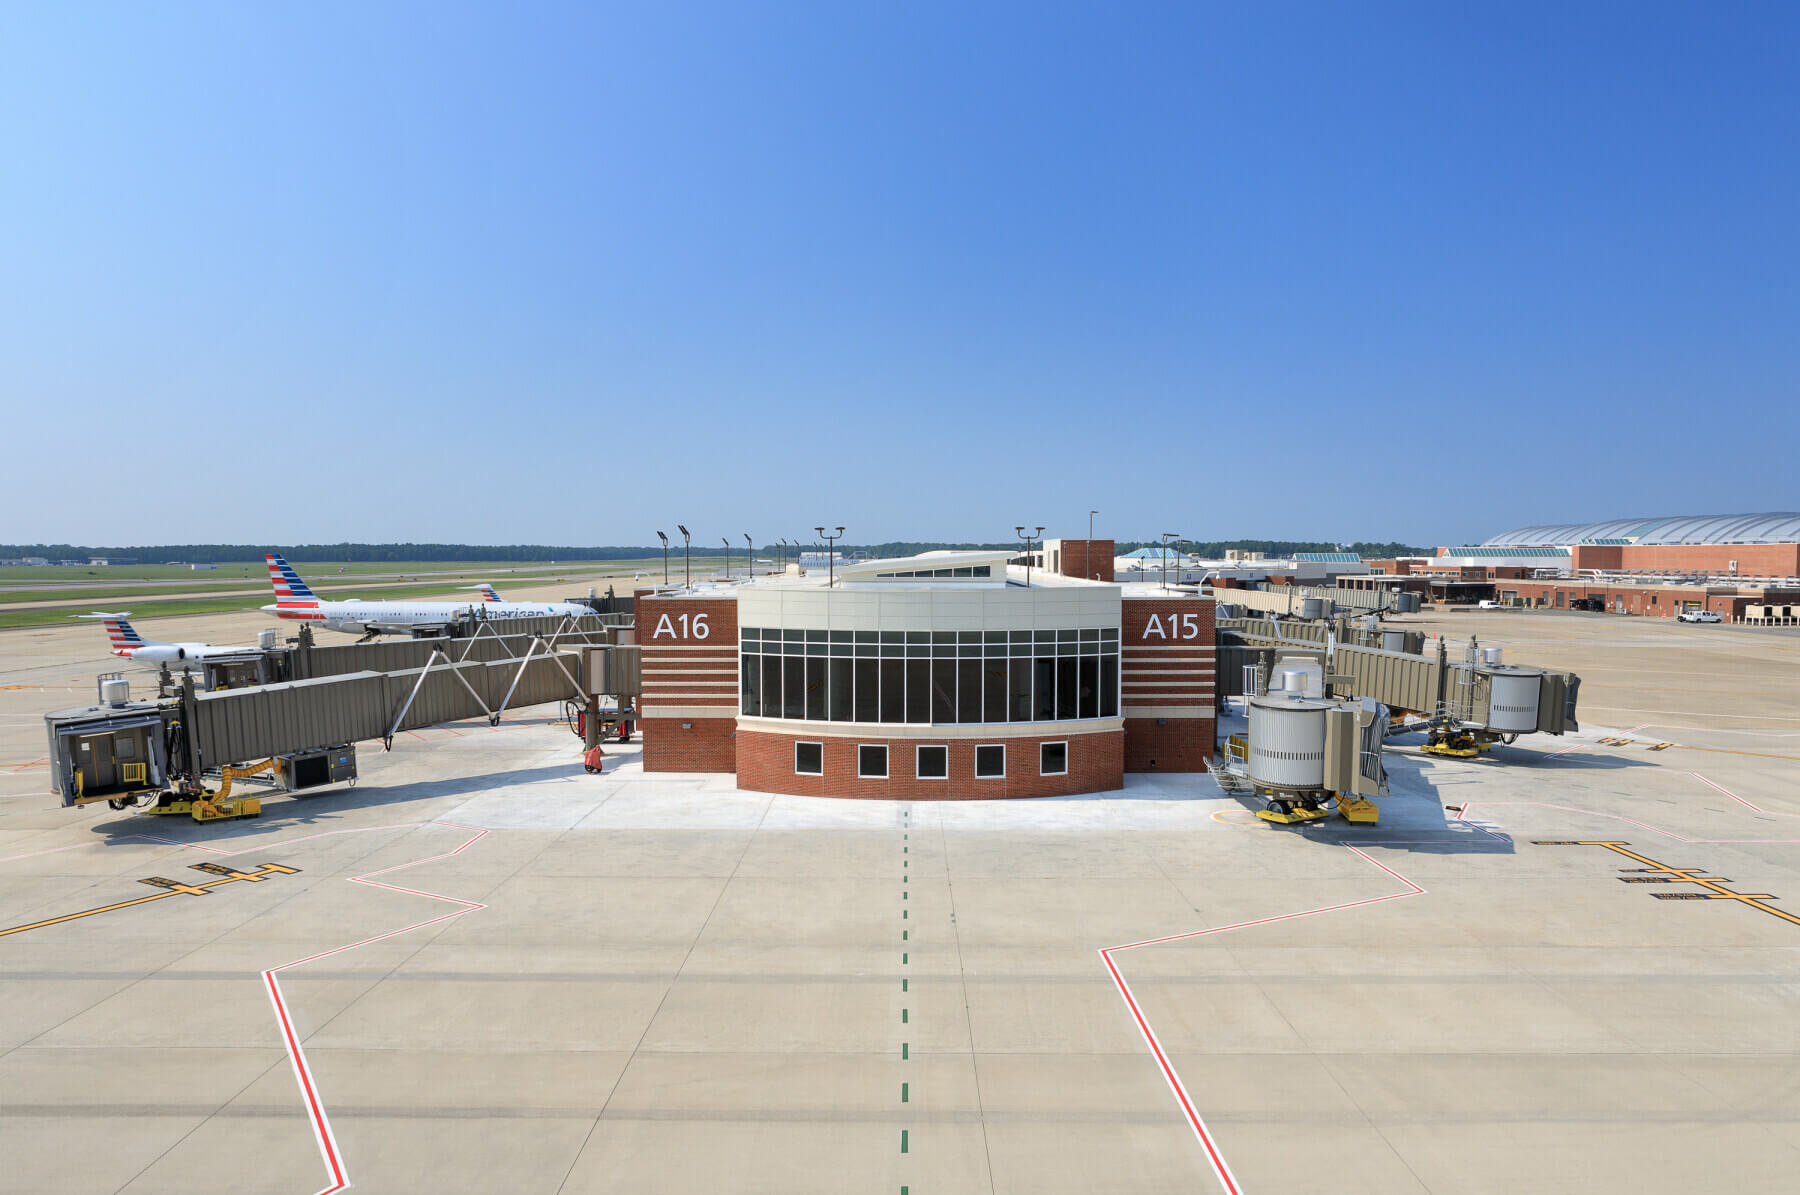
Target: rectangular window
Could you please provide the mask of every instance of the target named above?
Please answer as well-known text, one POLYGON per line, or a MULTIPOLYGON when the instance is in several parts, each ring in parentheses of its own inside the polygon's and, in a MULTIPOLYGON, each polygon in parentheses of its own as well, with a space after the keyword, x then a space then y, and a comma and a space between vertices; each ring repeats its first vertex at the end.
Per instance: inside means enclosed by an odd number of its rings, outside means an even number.
POLYGON ((931 681, 931 721, 935 723, 954 723, 956 719, 955 691, 956 687, 956 660, 934 660, 931 681))
POLYGON ((910 659, 906 661, 905 682, 905 722, 922 724, 931 722, 931 664, 929 660, 910 659))
POLYGON ((975 774, 977 778, 1003 778, 1005 774, 1005 746, 1001 744, 986 744, 975 746, 975 774))
POLYGON ((880 720, 880 700, 881 694, 879 682, 880 662, 873 659, 859 659, 855 661, 854 719, 859 722, 875 722, 880 720))
POLYGON ((886 745, 863 744, 858 746, 858 777, 863 778, 887 778, 889 750, 886 745))
POLYGON ((1080 718, 1099 718, 1100 698, 1100 660, 1096 657, 1084 657, 1079 660, 1079 700, 1080 718))
POLYGON ((1047 742, 1040 744, 1040 776, 1067 775, 1068 767, 1068 746, 1066 742, 1047 742))
POLYGON ((823 775, 823 744, 819 742, 796 742, 794 746, 794 769, 796 774, 807 775, 823 775))
POLYGON ((1046 721, 1055 719, 1055 682, 1056 662, 1054 658, 1047 659, 1040 658, 1033 660, 1034 670, 1034 706, 1033 719, 1046 721))
POLYGON ((958 688, 957 721, 964 723, 979 723, 982 719, 982 679, 983 667, 980 659, 965 659, 958 662, 958 688))
POLYGON ((1008 686, 1008 669, 1005 661, 987 661, 983 666, 983 722, 1002 723, 1007 721, 1008 686))
POLYGON ((791 719, 804 719, 806 690, 805 659, 797 656, 783 657, 784 717, 791 719))
POLYGON ((1073 658, 1057 660, 1057 681, 1056 716, 1059 720, 1079 717, 1077 700, 1078 690, 1077 660, 1073 658))
POLYGON ((783 673, 782 657, 775 655, 762 656, 761 679, 763 689, 762 716, 774 718, 781 717, 783 713, 782 685, 783 673))
POLYGON ((880 698, 881 722, 907 722, 904 700, 905 692, 907 662, 896 659, 883 659, 881 663, 881 694, 880 698))
POLYGON ((830 721, 850 721, 852 717, 852 704, 853 692, 851 659, 833 659, 829 661, 829 683, 828 706, 830 721))
POLYGON ((756 655, 742 655, 740 661, 741 699, 741 713, 747 716, 760 716, 762 695, 760 682, 761 668, 761 657, 756 655))
POLYGON ((948 774, 948 748, 944 745, 921 745, 917 747, 916 774, 919 779, 945 779, 948 774))
POLYGON ((809 658, 805 660, 806 668, 806 718, 810 720, 825 720, 827 716, 826 701, 827 661, 819 658, 809 658))
POLYGON ((1031 689, 1032 661, 1028 659, 1014 659, 1009 661, 1009 684, 1008 721, 1030 721, 1032 716, 1031 689))
POLYGON ((1117 656, 1109 654, 1100 658, 1100 717, 1116 717, 1119 713, 1119 661, 1117 656))

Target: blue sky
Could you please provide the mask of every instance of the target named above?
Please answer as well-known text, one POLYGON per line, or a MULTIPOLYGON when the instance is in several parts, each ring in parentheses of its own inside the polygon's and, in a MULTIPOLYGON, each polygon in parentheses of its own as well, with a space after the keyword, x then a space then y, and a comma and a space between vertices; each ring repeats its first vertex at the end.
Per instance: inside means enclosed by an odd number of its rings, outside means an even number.
POLYGON ((1790 4, 657 4, 9 5, 0 17, 0 384, 7 432, 0 540, 106 542, 407 540, 642 544, 680 520, 702 538, 795 535, 827 519, 852 539, 1000 539, 1021 520, 1080 535, 1094 507, 1102 535, 1469 541, 1520 523, 1800 507, 1800 9, 1790 4))

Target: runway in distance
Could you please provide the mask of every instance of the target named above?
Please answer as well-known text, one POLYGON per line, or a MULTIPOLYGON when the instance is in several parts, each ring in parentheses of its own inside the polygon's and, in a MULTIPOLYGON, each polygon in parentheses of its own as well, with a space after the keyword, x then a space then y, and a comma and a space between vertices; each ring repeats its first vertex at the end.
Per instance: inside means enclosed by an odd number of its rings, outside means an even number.
POLYGON ((257 650, 253 647, 241 645, 214 645, 193 642, 171 643, 144 639, 127 620, 128 612, 114 613, 96 612, 92 614, 73 616, 82 619, 101 620, 108 631, 111 654, 141 662, 162 664, 204 660, 208 658, 257 650))
POLYGON ((592 617, 593 609, 577 603, 502 602, 490 585, 470 587, 483 591, 484 601, 430 602, 347 599, 342 601, 321 600, 279 554, 265 554, 277 602, 261 608, 282 619, 315 622, 331 630, 368 636, 390 633, 405 633, 417 636, 440 633, 452 623, 473 616, 488 619, 526 618, 552 616, 592 617))

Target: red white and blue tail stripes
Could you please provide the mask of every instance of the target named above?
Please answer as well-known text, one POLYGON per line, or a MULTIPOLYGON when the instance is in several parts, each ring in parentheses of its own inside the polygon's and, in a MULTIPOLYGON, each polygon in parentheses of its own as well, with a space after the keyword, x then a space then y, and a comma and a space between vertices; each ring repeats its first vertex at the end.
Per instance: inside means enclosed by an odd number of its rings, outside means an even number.
POLYGON ((280 555, 266 554, 270 576, 279 606, 318 606, 319 600, 297 573, 280 555))
POLYGON ((125 618, 129 612, 114 613, 96 612, 91 614, 74 616, 81 619, 90 619, 102 621, 108 633, 109 645, 112 654, 129 657, 135 650, 149 645, 125 618))
POLYGON ((500 602, 502 599, 493 586, 489 584, 483 584, 473 587, 481 593, 484 602, 500 602))

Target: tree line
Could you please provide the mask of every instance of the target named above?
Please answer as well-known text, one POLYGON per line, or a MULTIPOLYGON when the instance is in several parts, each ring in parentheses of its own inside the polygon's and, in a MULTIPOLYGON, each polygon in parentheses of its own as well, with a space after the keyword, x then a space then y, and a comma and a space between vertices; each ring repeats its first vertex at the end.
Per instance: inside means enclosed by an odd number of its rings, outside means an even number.
MULTIPOLYGON (((345 544, 172 544, 122 547, 61 544, 0 544, 0 558, 41 556, 53 560, 119 556, 142 562, 229 563, 261 561, 266 553, 276 553, 293 562, 395 563, 430 562, 537 562, 640 559, 662 555, 662 545, 559 546, 532 544, 477 545, 425 543, 345 544)), ((1182 541, 1183 550, 1208 558, 1221 558, 1227 550, 1259 551, 1277 557, 1299 552, 1350 551, 1371 559, 1432 552, 1398 542, 1358 542, 1346 546, 1328 542, 1243 539, 1227 541, 1182 541)), ((864 545, 838 544, 838 552, 878 558, 906 556, 933 550, 1018 550, 1019 542, 959 543, 928 541, 892 541, 864 545)), ((1120 555, 1140 547, 1160 547, 1160 540, 1121 541, 1115 545, 1120 555)), ((724 545, 695 543, 690 550, 694 556, 722 556, 724 545)), ((755 549, 758 555, 777 555, 785 549, 779 544, 761 544, 755 549)), ((823 549, 823 544, 801 543, 802 550, 823 549)), ((673 557, 683 550, 677 541, 669 546, 673 557)))

